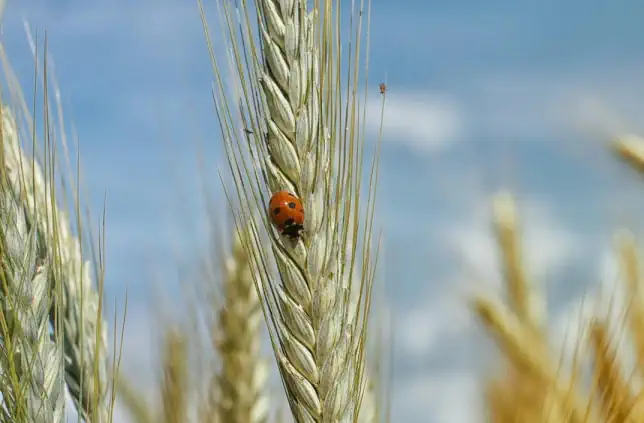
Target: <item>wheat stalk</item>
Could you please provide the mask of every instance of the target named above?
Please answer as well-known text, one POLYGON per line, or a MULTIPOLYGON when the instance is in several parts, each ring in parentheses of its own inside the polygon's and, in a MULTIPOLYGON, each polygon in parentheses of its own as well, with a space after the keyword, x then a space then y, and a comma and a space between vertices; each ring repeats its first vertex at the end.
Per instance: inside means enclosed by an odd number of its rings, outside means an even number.
MULTIPOLYGON (((24 173, 34 169, 10 166, 4 166, 0 183, 0 236, 1 278, 0 335, 2 342, 0 346, 0 385, 4 406, 0 409, 5 421, 46 422, 62 422, 64 418, 64 396, 62 346, 49 337, 49 313, 53 306, 49 280, 57 257, 48 254, 43 241, 30 221, 21 199, 29 194, 22 183, 24 173)), ((8 113, 3 106, 2 142, 5 149, 17 142, 17 134, 7 125, 8 113)), ((31 210, 32 215, 42 211, 31 210)))
MULTIPOLYGON (((361 140, 355 89, 351 86, 358 78, 359 40, 357 36, 353 67, 349 67, 349 96, 343 104, 339 94, 341 65, 338 47, 340 41, 333 1, 316 2, 312 12, 308 13, 305 0, 260 0, 256 2, 262 53, 261 60, 253 39, 247 2, 241 1, 242 26, 240 43, 234 33, 234 18, 227 1, 222 4, 232 46, 231 66, 238 82, 234 100, 229 100, 217 59, 210 44, 216 78, 215 102, 240 206, 236 210, 236 221, 242 240, 251 260, 251 267, 269 327, 275 353, 293 416, 297 422, 336 422, 356 419, 363 389, 364 343, 372 280, 370 234, 373 202, 368 200, 367 221, 363 230, 361 277, 354 276, 353 267, 357 259, 360 222, 358 218, 363 148, 361 140), (267 221, 266 206, 270 193, 286 189, 301 198, 306 210, 305 233, 294 242, 281 236, 267 221), (362 294, 357 304, 348 299, 353 283, 360 284, 362 294), (239 118, 234 117, 229 105, 238 103, 239 118), (279 278, 273 272, 272 259, 278 268, 279 278), (358 316, 352 324, 350 316, 358 316)), ((359 27, 364 7, 360 6, 359 27)))

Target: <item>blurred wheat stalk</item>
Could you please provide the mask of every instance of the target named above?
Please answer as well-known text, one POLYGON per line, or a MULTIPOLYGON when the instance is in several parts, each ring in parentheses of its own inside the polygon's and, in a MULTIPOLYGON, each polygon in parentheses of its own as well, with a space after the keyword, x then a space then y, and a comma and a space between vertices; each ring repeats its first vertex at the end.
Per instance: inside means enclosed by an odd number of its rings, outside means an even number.
MULTIPOLYGON (((596 310, 591 318, 582 322, 581 337, 577 339, 570 369, 562 367, 563 357, 554 356, 549 345, 544 320, 538 308, 538 294, 529 282, 522 260, 519 231, 514 202, 510 194, 502 193, 496 197, 494 203, 495 229, 502 258, 507 298, 505 302, 479 296, 474 299, 473 308, 481 321, 496 340, 505 359, 503 372, 487 382, 485 392, 488 420, 501 423, 508 422, 638 422, 644 419, 642 380, 644 376, 644 301, 642 295, 642 277, 634 237, 625 231, 620 231, 616 237, 616 251, 620 259, 620 272, 625 282, 625 310, 621 310, 623 318, 596 310), (615 339, 622 334, 609 331, 611 322, 629 333, 635 359, 635 372, 626 373, 624 344, 615 339), (584 380, 584 359, 590 360, 590 380, 584 380)), ((644 140, 635 136, 627 136, 616 140, 613 145, 617 155, 640 172, 644 172, 644 140)))
POLYGON ((161 348, 162 379, 160 383, 159 407, 151 407, 125 376, 120 379, 120 395, 131 416, 139 423, 150 423, 159 421, 169 423, 185 423, 192 421, 215 423, 264 423, 268 421, 269 407, 266 383, 268 369, 260 353, 260 338, 261 311, 246 255, 238 239, 226 246, 220 233, 216 245, 203 260, 201 280, 196 284, 196 295, 189 312, 199 326, 187 331, 180 326, 186 322, 178 322, 165 328, 161 348), (190 351, 201 358, 197 374, 193 376, 191 370, 195 370, 189 358, 190 351), (199 328, 205 330, 211 345, 203 345, 199 328), (201 387, 198 391, 189 387, 201 387))

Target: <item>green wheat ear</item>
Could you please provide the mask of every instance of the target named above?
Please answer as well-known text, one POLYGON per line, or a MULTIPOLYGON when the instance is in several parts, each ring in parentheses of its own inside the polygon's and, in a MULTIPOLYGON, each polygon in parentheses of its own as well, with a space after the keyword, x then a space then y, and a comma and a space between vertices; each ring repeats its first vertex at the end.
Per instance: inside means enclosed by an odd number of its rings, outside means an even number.
POLYGON ((56 256, 48 254, 46 241, 32 220, 36 211, 27 209, 22 199, 33 194, 24 189, 22 172, 29 171, 11 160, 16 152, 21 153, 11 112, 3 106, 2 111, 1 139, 3 146, 3 163, 0 180, 0 388, 3 406, 0 410, 0 421, 39 422, 64 422, 64 383, 63 350, 61 343, 51 339, 49 335, 49 314, 54 305, 52 291, 49 287, 49 278, 57 265, 56 256))
POLYGON ((215 73, 214 100, 237 196, 229 197, 240 237, 249 257, 255 283, 264 312, 278 365, 292 413, 297 422, 357 421, 364 387, 365 342, 376 256, 371 250, 373 210, 379 154, 375 154, 363 212, 361 208, 364 142, 361 124, 364 120, 357 96, 360 63, 364 4, 351 17, 348 64, 341 61, 339 5, 332 1, 315 1, 313 9, 308 12, 306 0, 259 0, 251 7, 243 0, 235 11, 227 0, 219 3, 224 38, 228 46, 232 85, 224 81, 223 68, 214 53, 202 7, 202 18, 215 73), (266 207, 272 192, 286 190, 296 194, 304 204, 306 217, 304 234, 294 242, 281 236, 268 221, 266 207), (257 41, 254 35, 252 13, 257 13, 257 41), (349 295, 358 286, 359 296, 349 295))
MULTIPOLYGON (((25 100, 21 87, 4 50, 4 45, 0 43, 1 72, 8 88, 2 98, 9 103, 2 106, 2 192, 11 192, 27 231, 21 228, 21 220, 4 221, 3 234, 29 242, 35 238, 38 249, 30 253, 30 259, 21 263, 25 274, 34 277, 27 296, 32 300, 32 318, 37 316, 38 335, 49 339, 49 334, 39 319, 46 315, 52 327, 56 349, 44 364, 30 363, 34 385, 49 390, 50 411, 46 421, 56 421, 64 415, 58 401, 64 406, 64 396, 58 397, 56 385, 65 384, 80 416, 85 420, 98 423, 110 421, 111 405, 107 400, 108 384, 108 369, 106 325, 102 317, 102 261, 85 259, 81 246, 85 239, 78 192, 74 192, 73 210, 60 203, 55 181, 60 175, 56 173, 59 164, 56 145, 52 140, 54 133, 63 144, 63 154, 68 155, 61 105, 58 101, 53 109, 49 100, 49 85, 56 80, 48 76, 46 42, 42 69, 35 46, 31 48, 36 62, 35 84, 43 87, 44 139, 40 141, 34 128, 36 123, 25 100), (72 232, 70 221, 72 217, 76 218, 78 234, 72 232), (46 290, 37 276, 46 271, 46 290), (93 272, 91 264, 99 264, 99 270, 93 272), (34 153, 30 155, 24 151, 30 146, 34 153), (59 364, 63 365, 62 374, 56 369, 59 364), (96 276, 98 287, 93 284, 92 276, 96 276)), ((65 187, 78 188, 70 173, 63 175, 62 198, 69 197, 65 187)), ((17 287, 6 281, 8 295, 18 294, 17 287)), ((22 422, 21 415, 12 415, 11 421, 22 422)), ((25 397, 16 394, 15 398, 24 402, 25 397)), ((41 340, 40 348, 46 348, 46 342, 41 340)), ((11 202, 7 200, 4 205, 11 207, 11 202)), ((47 396, 41 396, 38 401, 44 401, 47 396)), ((24 341, 34 337, 29 334, 24 341)), ((8 214, 2 218, 10 219, 8 214)))

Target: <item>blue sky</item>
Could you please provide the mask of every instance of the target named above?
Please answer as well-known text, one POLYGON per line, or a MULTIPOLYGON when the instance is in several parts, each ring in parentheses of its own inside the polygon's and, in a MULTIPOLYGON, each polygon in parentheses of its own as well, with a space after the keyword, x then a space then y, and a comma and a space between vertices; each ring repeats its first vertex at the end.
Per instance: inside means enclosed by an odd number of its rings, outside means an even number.
MULTIPOLYGON (((548 285, 548 299, 554 327, 576 308, 580 293, 612 269, 608 256, 612 230, 626 218, 636 233, 644 229, 635 212, 644 206, 644 192, 634 175, 619 165, 605 151, 606 136, 624 131, 644 133, 644 47, 640 41, 644 4, 627 0, 614 7, 598 1, 539 2, 397 1, 372 0, 370 132, 377 130, 377 84, 386 77, 388 86, 378 217, 386 235, 384 279, 396 320, 395 421, 455 423, 475 421, 463 398, 476 393, 477 369, 481 363, 472 326, 458 296, 474 285, 499 283, 495 252, 489 236, 488 195, 503 187, 517 192, 526 229, 526 249, 534 279, 548 285)), ((197 156, 202 157, 214 179, 216 167, 223 163, 210 91, 212 76, 196 4, 179 0, 99 1, 9 1, 2 35, 27 92, 31 86, 32 64, 22 25, 23 16, 34 30, 49 32, 49 51, 53 57, 67 115, 73 118, 81 143, 81 157, 94 213, 101 211, 103 192, 107 193, 107 247, 109 295, 121 297, 126 283, 131 291, 125 369, 148 365, 147 310, 154 283, 176 284, 179 269, 203 252, 203 206, 200 200, 197 156)))

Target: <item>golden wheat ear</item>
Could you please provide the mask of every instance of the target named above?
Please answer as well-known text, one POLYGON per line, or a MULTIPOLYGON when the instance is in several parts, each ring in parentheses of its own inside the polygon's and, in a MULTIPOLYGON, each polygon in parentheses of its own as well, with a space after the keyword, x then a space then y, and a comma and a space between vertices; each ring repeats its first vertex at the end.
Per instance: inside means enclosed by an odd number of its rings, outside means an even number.
POLYGON ((547 335, 543 328, 545 317, 540 309, 537 293, 529 283, 520 250, 520 239, 518 235, 518 222, 513 198, 508 193, 502 193, 494 198, 494 227, 502 260, 508 305, 478 295, 472 303, 474 311, 484 326, 494 337, 507 362, 505 367, 507 371, 506 377, 490 381, 487 390, 488 411, 499 415, 501 419, 510 417, 530 421, 561 421, 578 422, 595 421, 586 399, 576 390, 575 379, 566 377, 551 357, 547 335), (499 398, 503 391, 508 398, 499 398))
POLYGON ((250 259, 252 271, 291 411, 297 422, 357 421, 364 385, 365 339, 377 252, 372 251, 372 225, 378 157, 375 153, 366 199, 362 201, 364 139, 361 124, 362 114, 357 97, 362 40, 361 33, 366 17, 364 3, 351 13, 350 63, 341 62, 338 3, 331 1, 316 1, 309 12, 304 0, 257 0, 253 7, 243 0, 236 11, 227 0, 220 2, 224 36, 230 49, 229 74, 224 78, 224 67, 214 54, 205 17, 203 21, 215 72, 215 103, 236 195, 229 196, 242 242, 250 259), (283 190, 293 193, 301 199, 305 209, 304 233, 294 241, 282 236, 271 224, 265 208, 272 193, 283 190), (360 288, 356 301, 350 300, 354 285, 360 288), (346 87, 340 85, 347 74, 346 87), (349 97, 341 98, 344 90, 349 97), (250 17, 256 13, 257 22, 250 17))

